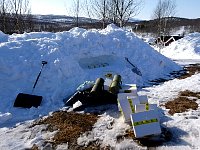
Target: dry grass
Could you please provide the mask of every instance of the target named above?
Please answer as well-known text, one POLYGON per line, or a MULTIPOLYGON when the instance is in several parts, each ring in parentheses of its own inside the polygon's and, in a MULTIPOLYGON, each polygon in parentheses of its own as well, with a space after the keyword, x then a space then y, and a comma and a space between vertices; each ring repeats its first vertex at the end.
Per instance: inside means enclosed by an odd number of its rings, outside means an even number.
MULTIPOLYGON (((175 113, 179 113, 184 112, 189 110, 187 109, 191 109, 196 110, 198 108, 198 104, 195 101, 195 99, 200 99, 200 92, 195 93, 188 90, 187 90, 179 93, 179 97, 174 99, 174 100, 167 102, 165 105, 166 108, 169 109, 169 114, 173 115, 175 113), (192 96, 193 100, 190 100, 192 96)), ((186 73, 181 75, 178 79, 184 79, 190 77, 196 73, 200 73, 200 64, 192 64, 188 66, 183 69, 186 70, 186 73)))
POLYGON ((191 97, 195 97, 193 98, 197 97, 195 98, 200 99, 200 92, 195 92, 197 93, 187 90, 185 91, 180 92, 180 96, 191 97))
MULTIPOLYGON (((88 131, 92 130, 93 125, 95 124, 98 118, 98 116, 91 114, 80 114, 72 112, 68 112, 60 111, 53 113, 51 117, 50 115, 47 119, 41 120, 33 125, 48 124, 47 130, 51 132, 57 130, 59 130, 58 131, 53 138, 53 139, 51 142, 54 148, 58 145, 64 143, 68 143, 68 149, 88 149, 88 148, 95 149, 99 149, 99 147, 92 144, 87 148, 80 147, 77 144, 77 140, 80 136, 82 134, 88 131)), ((35 144, 32 148, 32 149, 36 149, 37 147, 35 144)))
POLYGON ((174 99, 175 100, 170 101, 165 104, 165 106, 167 109, 171 109, 169 110, 169 114, 173 115, 175 113, 180 113, 188 111, 190 109, 196 110, 198 108, 198 104, 194 101, 200 98, 200 94, 199 92, 197 93, 192 92, 188 90, 185 91, 183 91, 179 93, 179 97, 174 99), (192 96, 193 100, 188 99, 191 98, 192 96))
POLYGON ((188 77, 190 77, 196 73, 199 73, 200 71, 200 64, 194 64, 190 65, 184 68, 187 72, 178 78, 180 79, 184 79, 188 77))
POLYGON ((125 139, 135 139, 134 131, 132 129, 128 129, 127 131, 126 129, 126 133, 122 135, 118 135, 116 138, 118 143, 119 143, 125 139))
MULTIPOLYGON (((171 72, 170 75, 170 77, 174 78, 183 79, 190 77, 196 73, 200 73, 200 64, 191 64, 191 65, 184 67, 183 70, 171 72)), ((170 80, 171 79, 167 79, 159 78, 160 79, 151 80, 150 83, 156 85, 158 85, 165 82, 166 81, 170 80)))

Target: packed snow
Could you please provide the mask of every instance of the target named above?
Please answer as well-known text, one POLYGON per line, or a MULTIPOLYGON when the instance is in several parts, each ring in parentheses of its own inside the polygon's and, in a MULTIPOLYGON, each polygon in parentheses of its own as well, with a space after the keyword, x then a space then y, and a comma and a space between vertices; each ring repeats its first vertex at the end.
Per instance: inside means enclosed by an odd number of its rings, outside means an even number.
MULTIPOLYGON (((43 132, 44 126, 37 126, 30 128, 31 120, 47 115, 55 110, 65 109, 63 100, 75 92, 79 85, 87 81, 94 81, 98 77, 104 78, 107 73, 121 74, 123 83, 135 83, 140 87, 147 85, 149 81, 158 78, 168 78, 169 72, 181 70, 182 67, 159 53, 132 33, 117 27, 111 24, 106 28, 102 30, 87 30, 79 28, 74 28, 69 31, 54 33, 47 32, 35 33, 30 33, 7 35, 1 32, 0 33, 0 99, 1 103, 0 108, 0 148, 7 149, 22 149, 31 148, 35 143, 41 148, 44 144, 45 140, 50 140, 55 133, 43 132), (19 92, 43 96, 43 100, 40 107, 27 109, 13 107, 14 100, 19 92), (42 60, 49 62, 44 67, 36 88, 32 91, 33 85, 40 70, 42 60)), ((142 147, 130 139, 123 140, 116 144, 116 136, 124 133, 130 126, 124 123, 122 118, 117 111, 116 106, 107 106, 109 111, 101 115, 93 129, 88 135, 84 134, 78 138, 78 144, 85 146, 91 141, 98 140, 104 147, 109 145, 118 149, 124 149, 128 148, 141 149, 147 149, 146 147, 142 147)), ((161 107, 159 111, 161 122, 174 133, 175 137, 171 142, 156 148, 161 149, 199 149, 200 145, 198 144, 199 138, 199 120, 189 116, 195 116, 198 118, 200 110, 177 114, 170 116, 165 108, 161 107)), ((141 89, 140 94, 147 94, 151 103, 161 104, 177 96, 178 92, 187 89, 194 91, 199 91, 200 82, 198 73, 189 78, 182 80, 175 79, 160 85, 141 89)), ((58 146, 57 149, 67 149, 67 144, 58 146)), ((191 43, 195 40, 196 36, 193 36, 194 39, 188 42, 191 43)))
POLYGON ((1 33, 0 54, 0 69, 1 73, 0 78, 0 97, 1 101, 0 110, 2 118, 8 118, 4 125, 14 124, 20 121, 37 118, 42 115, 46 115, 50 111, 54 111, 63 106, 63 99, 72 94, 80 84, 87 80, 95 81, 96 77, 103 77, 107 73, 119 73, 123 78, 123 82, 136 83, 141 86, 150 80, 160 77, 166 77, 170 72, 181 69, 180 66, 160 54, 134 35, 134 34, 119 28, 112 24, 103 30, 87 30, 79 28, 74 28, 69 31, 56 33, 43 32, 41 33, 30 33, 7 35, 1 33), (25 93, 43 96, 42 106, 38 108, 24 109, 14 108, 13 105, 15 99, 18 93, 25 93), (33 92, 32 88, 40 69, 42 60, 49 62, 44 67, 40 78, 33 92), (139 70, 142 76, 137 75, 135 72, 135 67, 139 70), (11 115, 2 115, 5 113, 9 113, 11 115), (124 58, 128 58, 129 62, 124 58))
POLYGON ((162 49, 161 52, 161 53, 167 57, 174 59, 200 59, 200 33, 195 32, 197 33, 192 33, 177 41, 173 42, 168 46, 162 49))

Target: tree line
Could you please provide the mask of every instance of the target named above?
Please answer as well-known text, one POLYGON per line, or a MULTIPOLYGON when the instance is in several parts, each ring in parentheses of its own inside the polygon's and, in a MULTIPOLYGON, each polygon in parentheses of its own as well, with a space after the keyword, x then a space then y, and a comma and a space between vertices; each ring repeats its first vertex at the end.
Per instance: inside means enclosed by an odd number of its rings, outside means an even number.
POLYGON ((129 23, 129 19, 139 14, 142 9, 143 5, 143 0, 80 0, 74 0, 73 6, 70 7, 70 16, 73 15, 74 20, 71 24, 67 23, 45 22, 38 21, 36 17, 31 14, 31 8, 29 0, 0 0, 0 30, 6 33, 19 33, 37 31, 46 31, 55 32, 59 31, 68 30, 73 27, 94 28, 105 28, 107 24, 113 23, 120 27, 129 26, 135 26, 134 31, 138 31, 153 32, 157 36, 165 35, 169 35, 171 30, 174 28, 175 21, 177 23, 176 19, 173 17, 176 13, 176 5, 175 0, 159 0, 152 13, 152 17, 153 21, 146 21, 142 22, 137 26, 133 23, 129 23), (80 15, 84 13, 84 15, 91 19, 91 22, 84 23, 80 21, 80 15), (100 20, 97 22, 92 21, 92 17, 100 20))
POLYGON ((74 17, 76 17, 76 24, 78 27, 79 21, 79 16, 84 13, 88 18, 95 18, 99 19, 102 24, 102 28, 105 28, 105 25, 108 23, 113 23, 121 27, 122 27, 127 23, 130 18, 135 16, 136 15, 140 12, 143 0, 89 0, 81 1, 81 3, 80 4, 80 0, 75 0, 71 10, 70 13, 70 14, 74 14, 74 17))
MULTIPOLYGON (((73 9, 74 17, 76 18, 74 22, 74 26, 80 26, 84 24, 79 22, 80 9, 84 10, 88 17, 91 18, 96 18, 100 20, 99 23, 101 23, 101 28, 105 28, 105 26, 109 23, 114 23, 119 26, 122 27, 128 22, 129 18, 135 16, 139 11, 141 6, 142 0, 84 0, 84 4, 79 2, 79 0, 75 0, 74 3, 73 9)), ((31 9, 30 5, 29 0, 0 0, 0 30, 4 32, 5 33, 12 33, 14 32, 19 33, 34 31, 34 30, 39 24, 33 17, 31 14, 31 9)), ((55 29, 56 25, 49 23, 45 23, 47 24, 42 23, 41 28, 44 28, 49 31, 54 30, 59 31, 55 29)), ((59 30, 61 30, 62 26, 56 26, 60 28, 59 30)), ((94 23, 95 27, 96 23, 94 23)))
POLYGON ((175 32, 182 29, 181 33, 180 31, 180 36, 184 36, 186 34, 196 32, 200 32, 200 18, 198 19, 191 19, 175 17, 170 17, 170 18, 167 24, 168 24, 168 27, 164 30, 167 31, 165 34, 163 34, 159 32, 158 31, 157 23, 158 21, 157 19, 146 21, 142 21, 134 24, 132 30, 137 33, 140 34, 150 34, 155 37, 160 37, 159 35, 169 36, 173 34, 173 36, 175 32))
POLYGON ((4 32, 5 33, 12 33, 14 32, 21 33, 25 31, 31 31, 33 27, 32 20, 31 11, 29 3, 29 0, 0 0, 0 22, 1 20, 0 26, 0 30, 4 32))

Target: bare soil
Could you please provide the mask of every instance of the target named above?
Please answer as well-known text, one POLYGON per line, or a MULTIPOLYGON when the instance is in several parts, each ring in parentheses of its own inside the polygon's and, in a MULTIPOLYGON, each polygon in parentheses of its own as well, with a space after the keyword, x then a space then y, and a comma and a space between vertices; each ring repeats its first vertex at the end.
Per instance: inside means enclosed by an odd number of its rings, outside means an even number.
POLYGON ((186 73, 180 76, 179 79, 184 79, 190 77, 196 73, 199 73, 200 71, 200 64, 192 64, 183 68, 185 69, 183 70, 186 70, 186 73))
MULTIPOLYGON (((47 143, 49 143, 53 146, 50 147, 53 149, 55 149, 57 145, 65 143, 68 143, 68 149, 70 150, 81 149, 79 150, 86 149, 98 149, 100 148, 92 143, 87 147, 81 147, 77 145, 77 140, 80 136, 82 134, 88 131, 91 131, 98 118, 98 116, 97 115, 89 114, 81 114, 72 112, 58 111, 59 112, 54 112, 52 115, 47 118, 40 120, 36 123, 33 125, 47 124, 48 126, 46 130, 51 132, 54 131, 58 131, 53 138, 54 139, 50 142, 47 143)), ((39 148, 35 145, 33 145, 32 150, 36 150, 39 148)))
MULTIPOLYGON (((184 70, 176 71, 175 71, 171 73, 170 74, 171 79, 175 79, 173 78, 184 79, 190 77, 196 73, 200 73, 200 64, 191 64, 188 66, 186 66, 182 69, 184 70)), ((167 81, 170 80, 170 79, 158 78, 160 79, 151 80, 150 83, 154 85, 158 85, 167 81)))
POLYGON ((167 101, 169 102, 165 103, 165 107, 168 109, 171 109, 169 110, 169 114, 174 115, 176 113, 180 113, 188 111, 190 109, 197 110, 198 106, 199 105, 195 102, 200 98, 200 92, 197 92, 197 93, 187 90, 185 91, 183 91, 179 93, 179 96, 171 101, 167 101))

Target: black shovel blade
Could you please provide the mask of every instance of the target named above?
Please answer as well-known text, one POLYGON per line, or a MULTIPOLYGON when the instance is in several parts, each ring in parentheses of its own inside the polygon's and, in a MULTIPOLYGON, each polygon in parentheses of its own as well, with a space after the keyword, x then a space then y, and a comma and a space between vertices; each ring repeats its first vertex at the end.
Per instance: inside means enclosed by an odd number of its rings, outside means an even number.
POLYGON ((18 107, 27 108, 36 107, 40 106, 42 100, 42 96, 33 95, 21 93, 20 92, 17 96, 17 98, 16 98, 14 103, 14 107, 18 107))

